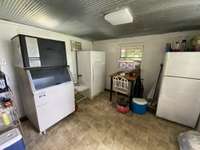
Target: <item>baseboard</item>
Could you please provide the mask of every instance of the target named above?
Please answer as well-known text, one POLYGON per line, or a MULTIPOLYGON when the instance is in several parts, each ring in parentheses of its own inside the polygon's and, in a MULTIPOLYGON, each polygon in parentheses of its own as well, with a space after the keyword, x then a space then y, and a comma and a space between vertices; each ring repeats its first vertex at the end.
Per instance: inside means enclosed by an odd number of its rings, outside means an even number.
POLYGON ((110 89, 106 89, 105 87, 104 91, 110 91, 110 89))
POLYGON ((24 116, 20 118, 20 121, 23 122, 28 120, 27 116, 24 116))

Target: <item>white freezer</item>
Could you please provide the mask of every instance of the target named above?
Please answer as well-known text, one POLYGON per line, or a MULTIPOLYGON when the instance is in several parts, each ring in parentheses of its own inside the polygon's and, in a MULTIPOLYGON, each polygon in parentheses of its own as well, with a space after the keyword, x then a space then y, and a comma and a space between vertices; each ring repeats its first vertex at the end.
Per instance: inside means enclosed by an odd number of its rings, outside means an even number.
POLYGON ((34 97, 36 108, 37 117, 39 128, 40 131, 44 131, 56 123, 70 114, 75 111, 74 94, 74 87, 72 82, 68 82, 62 84, 50 87, 40 90, 39 90, 34 93, 34 97))
POLYGON ((67 65, 66 53, 65 46, 65 42, 61 41, 56 41, 48 39, 38 38, 20 34, 16 36, 12 39, 14 53, 15 63, 14 64, 18 82, 20 94, 20 98, 23 102, 25 114, 37 129, 41 132, 45 132, 48 128, 52 126, 65 117, 72 113, 75 109, 74 87, 67 65))
POLYGON ((16 68, 16 69, 19 76, 19 82, 21 83, 20 90, 22 97, 21 96, 23 102, 24 108, 26 115, 35 127, 41 132, 45 132, 48 128, 52 126, 70 114, 75 111, 75 106, 74 89, 74 85, 72 81, 65 82, 60 84, 49 86, 45 88, 40 89, 36 90, 34 85, 33 80, 29 71, 19 67, 16 68))

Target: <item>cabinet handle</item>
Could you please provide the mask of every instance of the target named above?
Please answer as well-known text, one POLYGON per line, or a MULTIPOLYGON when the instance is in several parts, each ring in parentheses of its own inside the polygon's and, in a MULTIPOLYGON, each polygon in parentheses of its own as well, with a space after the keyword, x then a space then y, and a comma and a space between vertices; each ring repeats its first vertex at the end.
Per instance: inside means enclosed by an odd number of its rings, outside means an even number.
POLYGON ((45 97, 47 95, 45 94, 41 95, 39 95, 39 98, 45 97))

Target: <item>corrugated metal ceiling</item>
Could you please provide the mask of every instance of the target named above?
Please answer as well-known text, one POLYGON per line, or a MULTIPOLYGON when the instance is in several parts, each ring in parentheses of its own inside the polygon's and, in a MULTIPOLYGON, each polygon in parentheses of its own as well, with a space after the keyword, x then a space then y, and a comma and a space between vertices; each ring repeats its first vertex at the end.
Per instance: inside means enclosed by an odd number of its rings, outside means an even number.
POLYGON ((95 40, 133 36, 178 31, 196 29, 200 28, 200 0, 0 0, 0 18, 20 23, 39 27, 59 32, 70 34, 84 38, 95 40), (128 7, 131 11, 134 17, 134 22, 129 24, 113 26, 104 20, 104 15, 115 10, 121 9, 121 8, 128 7))

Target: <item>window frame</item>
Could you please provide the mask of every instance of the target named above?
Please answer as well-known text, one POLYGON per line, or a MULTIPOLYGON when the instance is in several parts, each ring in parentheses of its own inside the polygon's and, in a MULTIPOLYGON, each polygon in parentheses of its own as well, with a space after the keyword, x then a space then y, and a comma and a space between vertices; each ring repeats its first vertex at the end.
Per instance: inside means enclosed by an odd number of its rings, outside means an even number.
POLYGON ((144 60, 143 59, 144 51, 144 44, 142 43, 135 43, 133 44, 124 44, 120 45, 120 59, 125 60, 140 61, 144 60), (141 47, 142 49, 142 56, 140 57, 122 57, 122 51, 123 47, 124 49, 128 48, 126 49, 130 48, 130 49, 134 47, 141 47), (137 60, 137 58, 141 58, 141 60, 137 60))

